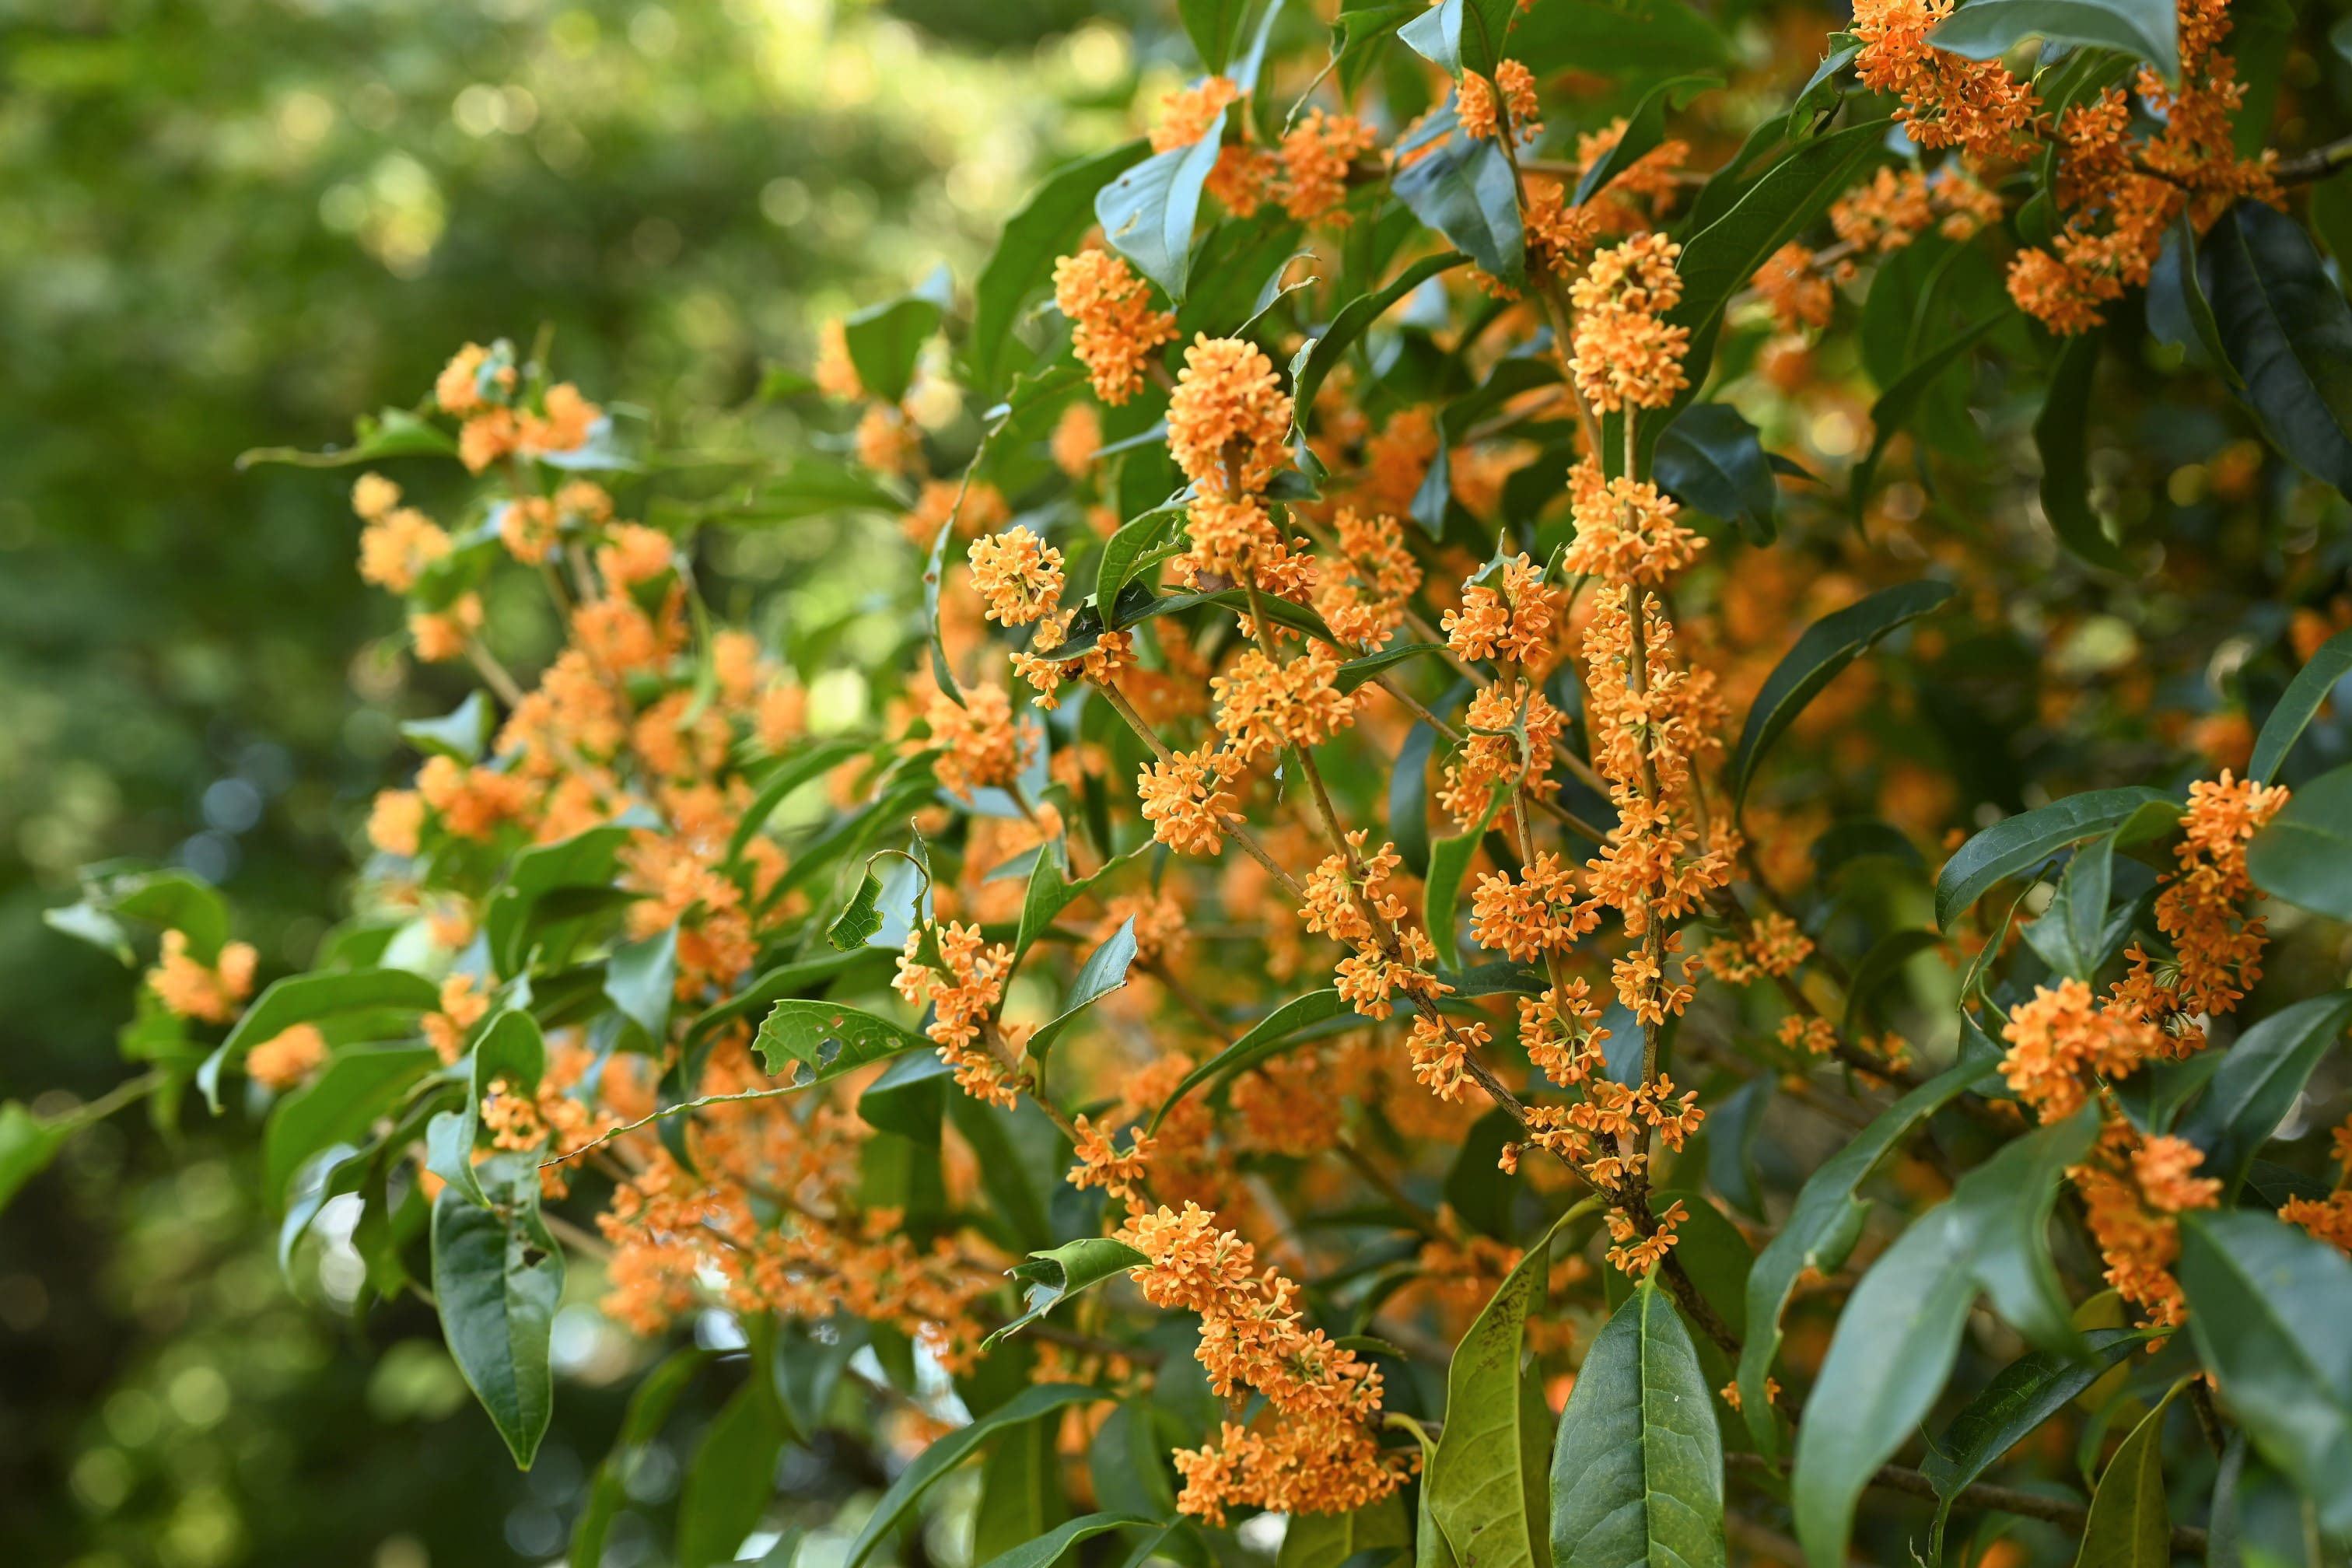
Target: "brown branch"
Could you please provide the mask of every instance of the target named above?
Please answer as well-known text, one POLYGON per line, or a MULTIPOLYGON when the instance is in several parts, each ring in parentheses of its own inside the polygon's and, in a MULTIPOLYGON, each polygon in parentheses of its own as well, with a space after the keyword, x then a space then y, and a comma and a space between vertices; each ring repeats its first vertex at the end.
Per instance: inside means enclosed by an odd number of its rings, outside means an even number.
MULTIPOLYGON (((1954 1504, 2011 1513, 2081 1531, 2088 1521, 2089 1509, 2084 1505, 2007 1486, 1978 1482, 1963 1488, 1953 1499, 1954 1504)), ((1933 1500, 1939 1497, 1933 1483, 1918 1470, 1891 1464, 1880 1467, 1866 1484, 1872 1488, 1933 1500)), ((2171 1548, 2176 1553, 2201 1557, 2208 1548, 2208 1531, 2195 1527, 2175 1526, 2171 1531, 2171 1548)), ((1756 1474, 1779 1473, 1786 1469, 1786 1461, 1774 1462, 1749 1452, 1727 1453, 1727 1468, 1756 1474)))

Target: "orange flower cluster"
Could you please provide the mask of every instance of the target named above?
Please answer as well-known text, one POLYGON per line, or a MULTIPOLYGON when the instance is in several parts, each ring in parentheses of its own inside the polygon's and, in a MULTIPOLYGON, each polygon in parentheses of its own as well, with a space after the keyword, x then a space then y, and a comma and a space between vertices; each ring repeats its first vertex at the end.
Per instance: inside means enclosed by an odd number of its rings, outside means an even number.
POLYGON ((1778 249, 1754 275, 1752 284, 1773 312, 1777 327, 1785 332, 1826 327, 1832 317, 1835 296, 1830 279, 1819 273, 1813 251, 1801 242, 1791 241, 1778 249))
POLYGON ((1335 1346, 1322 1331, 1300 1328, 1297 1286, 1273 1268, 1257 1271, 1255 1247, 1189 1202, 1181 1214, 1165 1207, 1130 1217, 1117 1236, 1149 1259, 1132 1277, 1147 1300, 1160 1309, 1195 1310, 1202 1319, 1197 1357, 1218 1394, 1233 1399, 1245 1387, 1265 1397, 1266 1413, 1252 1424, 1223 1423, 1215 1444, 1173 1456, 1183 1484, 1179 1511, 1221 1526, 1230 1507, 1248 1506, 1286 1512, 1346 1512, 1377 1502, 1402 1484, 1403 1462, 1381 1453, 1372 1434, 1383 1398, 1381 1374, 1351 1352, 1335 1346))
POLYGON ((274 1092, 282 1092, 306 1082, 325 1062, 330 1052, 323 1035, 314 1024, 296 1024, 276 1036, 253 1047, 246 1058, 245 1070, 249 1078, 274 1092))
POLYGON ((1179 752, 1147 765, 1136 781, 1140 813, 1153 826, 1155 839, 1180 853, 1211 857, 1218 852, 1229 823, 1238 819, 1237 800, 1228 787, 1246 766, 1243 759, 1227 750, 1206 744, 1194 752, 1179 752))
POLYGON ((1336 685, 1340 662, 1335 651, 1321 644, 1280 665, 1261 649, 1251 648, 1209 684, 1218 706, 1216 727, 1227 742, 1228 752, 1246 763, 1269 758, 1287 747, 1307 747, 1323 742, 1353 723, 1360 695, 1342 693, 1336 685))
POLYGON ((1928 44, 1927 34, 1951 12, 1954 0, 1858 0, 1848 29, 1861 46, 1854 66, 1863 86, 1900 100, 1895 117, 1915 142, 1924 148, 1960 147, 1980 160, 2022 160, 2029 151, 2037 100, 2029 84, 2013 77, 2002 61, 1972 61, 1928 44))
POLYGON ((1555 746, 1566 731, 1566 719, 1533 682, 1521 679, 1487 685, 1473 697, 1464 715, 1468 731, 1463 745, 1447 766, 1438 802, 1465 831, 1484 818, 1496 790, 1540 790, 1551 773, 1555 746))
POLYGON ((440 410, 463 419, 458 437, 458 453, 468 470, 478 474, 502 458, 572 452, 585 446, 604 415, 570 383, 552 384, 541 393, 537 410, 514 400, 519 377, 510 347, 502 342, 488 349, 470 342, 453 356, 436 379, 434 396, 440 410))
POLYGON ((1402 524, 1392 515, 1360 516, 1355 509, 1342 506, 1331 521, 1338 563, 1321 575, 1314 606, 1338 638, 1368 652, 1383 647, 1405 619, 1407 601, 1421 588, 1424 573, 1402 537, 1402 524))
POLYGON ((1445 611, 1440 623, 1451 649, 1463 659, 1508 661, 1539 677, 1553 660, 1556 635, 1567 596, 1562 589, 1545 584, 1545 574, 1523 552, 1501 563, 1500 584, 1474 579, 1464 590, 1462 607, 1445 611))
POLYGON ((148 989, 166 1010, 184 1018, 212 1024, 226 1024, 236 1016, 238 1005, 251 992, 258 954, 250 944, 236 941, 225 943, 209 964, 194 955, 187 933, 175 928, 163 932, 159 961, 144 976, 148 989))
POLYGON ((1766 976, 1780 976, 1791 973, 1814 952, 1814 944, 1793 919, 1774 910, 1753 919, 1744 938, 1727 938, 1712 942, 1702 955, 1706 970, 1732 984, 1747 984, 1766 976))
POLYGON ((1008 626, 1028 625, 1051 616, 1057 609, 1064 583, 1062 552, 1045 543, 1026 526, 1019 526, 975 540, 968 551, 975 586, 981 594, 987 617, 1008 626))
POLYGON ((1087 370, 1095 394, 1112 406, 1122 405, 1141 387, 1151 351, 1177 336, 1174 314, 1151 309, 1149 286, 1116 253, 1088 248, 1056 259, 1054 270, 1055 305, 1072 324, 1072 350, 1087 370))
POLYGON ((1015 725, 1009 696, 1003 688, 991 685, 968 689, 961 704, 941 691, 932 694, 924 712, 930 732, 929 745, 938 749, 932 766, 942 788, 968 801, 976 787, 1013 788, 1041 740, 1034 723, 1025 720, 1015 725))
POLYGON ((1302 222, 1331 221, 1345 225, 1349 215, 1339 210, 1346 198, 1349 174, 1357 159, 1370 152, 1378 139, 1373 128, 1350 114, 1329 114, 1318 107, 1309 110, 1283 138, 1280 152, 1283 174, 1280 200, 1287 215, 1302 222))
POLYGON ((1567 570, 1617 583, 1658 587, 1692 564, 1707 542, 1677 521, 1679 505, 1650 481, 1620 477, 1604 480, 1598 464, 1589 456, 1570 472, 1576 533, 1562 562, 1567 570))
POLYGON ((2348 1254, 2352 1254, 2352 1118, 2331 1131, 2334 1157, 2340 1170, 2336 1186, 2325 1199, 2292 1198, 2278 1210, 2281 1219, 2298 1226, 2348 1254))
POLYGON ((1688 347, 1688 328, 1664 320, 1681 300, 1682 283, 1675 266, 1681 247, 1661 234, 1649 232, 1595 254, 1582 277, 1570 287, 1570 298, 1577 310, 1571 368, 1580 393, 1595 410, 1612 413, 1629 406, 1656 408, 1667 406, 1689 384, 1681 361, 1688 347))
POLYGON ((1498 134, 1497 90, 1503 110, 1507 113, 1513 141, 1528 142, 1540 135, 1539 106, 1532 71, 1519 60, 1505 58, 1497 63, 1493 82, 1475 72, 1465 71, 1456 88, 1456 116, 1465 133, 1474 140, 1492 139, 1498 134))
POLYGON ((924 922, 908 934, 893 985, 910 1005, 936 1009, 926 1033, 966 1094, 1007 1109, 1017 1102, 1018 1093, 1006 1067, 991 1049, 987 1038, 992 1030, 1003 1036, 1008 1049, 1016 1052, 1026 1036, 1020 1026, 999 1026, 994 1019, 1013 966, 1013 950, 1003 944, 986 945, 979 925, 924 922), (925 956, 927 948, 936 952, 936 960, 925 956))

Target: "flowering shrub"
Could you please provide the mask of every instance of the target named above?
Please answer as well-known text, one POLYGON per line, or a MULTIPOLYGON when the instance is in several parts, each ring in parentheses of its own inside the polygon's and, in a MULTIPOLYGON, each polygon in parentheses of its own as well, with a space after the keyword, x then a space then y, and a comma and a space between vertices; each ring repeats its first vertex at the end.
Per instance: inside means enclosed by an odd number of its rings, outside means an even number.
MULTIPOLYGON (((405 603, 415 657, 470 668, 482 689, 408 734, 421 765, 373 804, 359 918, 266 989, 220 896, 181 872, 101 868, 58 925, 116 948, 159 931, 126 1052, 154 1065, 131 1089, 256 1115, 290 1247, 327 1203, 352 1201, 372 1295, 430 1289, 458 1365, 523 1465, 548 1426, 551 1318, 583 1262, 608 1312, 650 1341, 711 1310, 731 1318, 751 1370, 703 1449, 682 1555, 725 1557, 761 1519, 778 1450, 829 1421, 879 1423, 918 1454, 839 1541, 851 1568, 885 1551, 961 1458, 983 1453, 972 1560, 1223 1556, 1220 1534, 1282 1515, 1284 1563, 1588 1563, 1914 1551, 1926 1560, 2299 1550, 2352 1533, 2352 1121, 2314 1146, 2341 1099, 2339 921, 2352 919, 2352 775, 2333 691, 2352 663, 2341 550, 2352 471, 2352 315, 2289 205, 2338 154, 2267 152, 2224 6, 1869 0, 1792 98, 1782 61, 1747 84, 1776 106, 1743 122, 1677 65, 1732 63, 1695 16, 1549 0, 1449 0, 1346 12, 1330 36, 1182 6, 1205 75, 1160 104, 1148 135, 1053 174, 963 297, 932 285, 834 324, 799 396, 844 437, 659 529, 623 514, 669 493, 589 396, 504 345, 460 351, 421 407, 362 432, 359 570, 405 603), (2200 564, 2189 542, 2108 529, 2086 456, 2100 358, 2142 353, 2137 307, 2310 481, 2252 444, 2227 447, 2210 482, 2305 498, 2301 563, 2196 708, 2092 641, 2132 631, 2111 614, 2016 668, 2004 627, 2043 614, 2022 559, 2048 539, 2073 593, 2121 607, 2200 564), (905 533, 908 655, 860 714, 814 722, 812 682, 700 591, 694 526, 775 526, 844 510, 905 533), (1966 486, 1972 353, 2050 389, 2033 425, 2040 506, 1986 531, 1922 487, 1966 486), (566 635, 526 684, 494 649, 493 583, 538 579, 566 635), (462 519, 427 517, 380 468, 437 455, 481 479, 462 519), (1879 388, 1867 450, 1812 436, 1837 412, 1854 338, 1879 388), (2055 743, 2115 685, 2114 744, 2055 743), (1810 465, 1852 455, 1836 499, 1810 465)), ((71 1130, 13 1108, 4 1135, 20 1171, 71 1130)), ((649 1377, 627 1442, 645 1441, 699 1352, 649 1377)), ((619 1485, 582 1510, 573 1561, 596 1562, 619 1485)), ((2192 626, 2163 652, 2219 660, 2192 626)))

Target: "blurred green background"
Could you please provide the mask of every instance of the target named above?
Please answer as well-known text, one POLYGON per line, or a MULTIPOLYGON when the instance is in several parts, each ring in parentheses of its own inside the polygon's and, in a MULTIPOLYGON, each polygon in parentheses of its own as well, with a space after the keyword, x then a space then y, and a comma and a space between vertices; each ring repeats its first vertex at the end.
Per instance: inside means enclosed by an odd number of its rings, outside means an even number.
MULTIPOLYGON (((457 344, 552 328, 558 370, 599 400, 641 407, 669 445, 779 452, 798 437, 789 411, 755 403, 764 364, 807 364, 818 321, 951 263, 964 279, 1037 167, 1126 133, 1128 106, 1175 70, 1135 62, 1178 50, 1079 0, 911 0, 887 7, 810 0, 558 4, 525 0, 24 0, 0 16, 0 1092, 53 1110, 123 1077, 111 1037, 130 1014, 131 976, 38 923, 38 910, 70 899, 78 864, 118 854, 188 866, 225 885, 268 975, 302 961, 339 909, 366 798, 406 766, 395 719, 445 710, 455 690, 389 654, 395 606, 358 582, 345 474, 233 466, 247 447, 347 440, 354 415, 415 401, 457 344)), ((348 1325, 318 1279, 283 1279, 236 1141, 187 1116, 177 1146, 133 1115, 84 1135, 0 1217, 0 1559, 92 1568, 287 1564, 424 1568, 552 1559, 584 1475, 608 1447, 635 1352, 593 1318, 558 1326, 558 1354, 573 1376, 538 1469, 520 1477, 467 1397, 422 1302, 348 1325)), ((825 584, 767 545, 718 563, 739 584, 825 584)), ((618 1537, 608 1563, 659 1561, 654 1536, 618 1537)), ((653 1465, 640 1485, 656 1507, 677 1479, 653 1465)), ((807 1478, 818 1489, 856 1475, 849 1455, 807 1478)))

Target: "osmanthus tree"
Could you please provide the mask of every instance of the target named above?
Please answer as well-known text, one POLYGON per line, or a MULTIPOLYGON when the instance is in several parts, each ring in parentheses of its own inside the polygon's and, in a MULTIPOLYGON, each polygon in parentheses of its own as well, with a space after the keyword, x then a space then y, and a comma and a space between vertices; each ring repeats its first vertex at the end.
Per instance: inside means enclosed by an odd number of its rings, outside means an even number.
MULTIPOLYGON (((100 871, 61 925, 118 947, 157 927, 127 1093, 200 1094, 255 1118, 289 1245, 340 1200, 374 1294, 429 1289, 459 1366, 525 1465, 549 1419, 549 1323, 578 1265, 649 1341, 712 1309, 739 1324, 741 1355, 683 1349, 655 1368, 577 1522, 573 1561, 595 1563, 631 1465, 690 1377, 736 1383, 690 1464, 678 1556, 725 1561, 771 1513, 779 1451, 825 1426, 886 1433, 911 1453, 868 1512, 818 1520, 849 1568, 919 1545, 964 1464, 974 1563, 1233 1561, 1278 1515, 1284 1563, 1592 1566, 1668 1561, 2324 1562, 2352 1532, 2352 1219, 2341 921, 2352 921, 2349 621, 2352 316, 2301 211, 2334 211, 2319 94, 2315 18, 2191 0, 1864 0, 1814 67, 1823 17, 1556 0, 1404 0, 1338 16, 1190 0, 1179 11, 1200 70, 1138 138, 1049 174, 981 272, 857 311, 772 394, 835 407, 844 437, 729 490, 620 452, 609 419, 533 355, 467 348, 418 411, 384 417, 341 460, 453 455, 484 479, 474 511, 436 523, 372 471, 354 489, 364 574, 408 600, 418 658, 471 661, 483 691, 410 733, 423 765, 374 805, 361 912, 306 972, 262 988, 218 896, 174 872, 100 871), (903 660, 861 671, 866 703, 810 707, 828 639, 748 636, 698 575, 699 533, 845 511, 904 530, 903 660), (528 684, 499 658, 483 595, 495 575, 541 577, 570 639, 528 684)), ((70 1130, 11 1108, 5 1149, 21 1172, 70 1130)))

